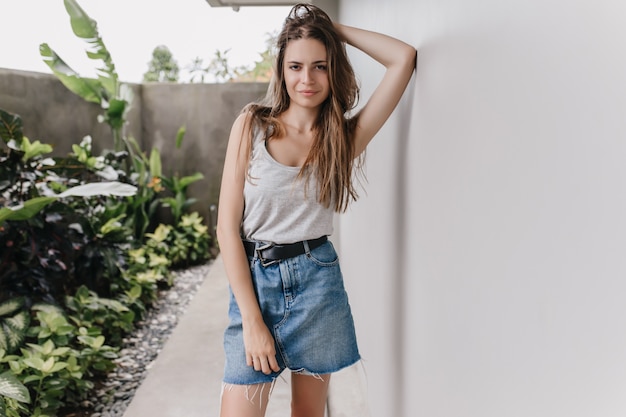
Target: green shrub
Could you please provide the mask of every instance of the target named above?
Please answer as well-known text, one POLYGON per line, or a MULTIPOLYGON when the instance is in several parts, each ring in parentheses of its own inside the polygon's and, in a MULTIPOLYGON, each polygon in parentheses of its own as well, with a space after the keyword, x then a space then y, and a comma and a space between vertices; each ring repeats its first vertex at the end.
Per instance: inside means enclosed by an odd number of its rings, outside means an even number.
POLYGON ((25 299, 22 297, 17 297, 6 301, 0 304, 0 350, 11 353, 17 350, 23 344, 30 321, 30 317, 28 312, 25 308, 25 299))

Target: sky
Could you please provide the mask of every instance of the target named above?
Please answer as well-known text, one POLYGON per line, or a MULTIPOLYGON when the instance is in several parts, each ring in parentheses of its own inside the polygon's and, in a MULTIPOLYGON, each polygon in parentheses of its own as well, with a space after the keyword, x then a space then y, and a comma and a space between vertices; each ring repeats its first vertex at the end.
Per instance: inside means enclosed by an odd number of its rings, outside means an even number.
MULTIPOLYGON (((190 65, 195 58, 202 58, 207 65, 217 50, 230 50, 227 55, 229 62, 232 66, 251 65, 259 58, 259 53, 265 49, 265 41, 270 33, 278 32, 290 7, 242 7, 237 13, 230 7, 213 8, 204 0, 78 0, 79 4, 91 18, 97 22, 99 33, 111 55, 121 81, 139 84, 147 70, 154 49, 161 45, 167 46, 181 69, 190 65)), ((81 76, 90 77, 95 75, 95 67, 99 63, 86 57, 88 44, 73 34, 63 0, 2 0, 3 17, 0 26, 0 37, 3 41, 0 51, 0 68, 52 73, 39 54, 39 44, 46 43, 72 68, 81 76)))

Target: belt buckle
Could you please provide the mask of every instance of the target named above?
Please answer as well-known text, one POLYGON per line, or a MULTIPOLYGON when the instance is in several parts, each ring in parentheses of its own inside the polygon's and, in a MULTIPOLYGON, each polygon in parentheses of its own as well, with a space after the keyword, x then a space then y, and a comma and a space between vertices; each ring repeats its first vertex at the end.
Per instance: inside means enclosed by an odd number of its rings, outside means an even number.
POLYGON ((269 242, 271 243, 266 243, 266 244, 255 249, 256 254, 258 259, 260 260, 263 267, 267 267, 274 264, 279 262, 279 260, 278 259, 270 260, 265 259, 262 255, 262 251, 272 248, 276 244, 269 242))

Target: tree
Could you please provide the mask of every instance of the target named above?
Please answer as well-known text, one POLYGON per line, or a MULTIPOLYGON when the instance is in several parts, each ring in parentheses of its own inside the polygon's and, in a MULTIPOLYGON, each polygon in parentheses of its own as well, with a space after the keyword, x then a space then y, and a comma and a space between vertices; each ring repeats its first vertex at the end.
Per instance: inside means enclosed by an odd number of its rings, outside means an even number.
POLYGON ((190 73, 190 82, 195 82, 204 83, 207 77, 215 82, 267 82, 271 79, 273 68, 274 54, 272 50, 276 40, 277 34, 266 33, 267 37, 265 43, 266 47, 264 51, 260 52, 260 60, 256 61, 253 66, 249 66, 231 67, 228 55, 230 48, 222 51, 216 50, 209 64, 205 66, 203 59, 199 57, 195 58, 190 65, 185 68, 190 73))
POLYGON ((232 81, 237 76, 237 69, 230 66, 227 55, 230 49, 223 50, 225 51, 216 50, 212 59, 206 67, 204 65, 204 60, 197 56, 188 67, 186 67, 190 74, 190 82, 205 82, 205 77, 210 75, 214 81, 219 83, 232 81))
POLYGON ((155 48, 152 55, 152 59, 148 64, 149 66, 148 71, 144 73, 143 80, 145 82, 178 82, 179 78, 179 68, 177 63, 169 49, 165 45, 160 45, 155 48))
POLYGON ((259 53, 261 59, 255 62, 254 66, 251 68, 243 68, 239 69, 237 78, 232 81, 239 82, 268 82, 271 78, 273 70, 274 54, 272 50, 276 42, 277 33, 266 33, 267 38, 265 42, 266 48, 265 50, 259 53))

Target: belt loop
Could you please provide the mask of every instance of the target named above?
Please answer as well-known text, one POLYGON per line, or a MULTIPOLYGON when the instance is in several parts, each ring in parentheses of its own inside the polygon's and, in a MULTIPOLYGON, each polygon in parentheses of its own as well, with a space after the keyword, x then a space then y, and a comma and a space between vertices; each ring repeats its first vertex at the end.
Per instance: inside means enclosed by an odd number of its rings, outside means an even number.
POLYGON ((303 240, 302 242, 305 252, 305 254, 309 255, 310 254, 310 250, 308 242, 308 240, 303 240))
POLYGON ((256 241, 253 241, 254 245, 253 256, 253 260, 255 260, 259 259, 257 248, 259 245, 260 247, 260 242, 256 241))

